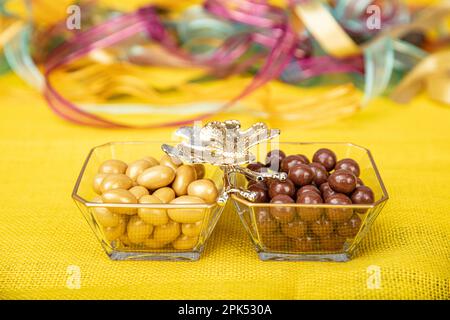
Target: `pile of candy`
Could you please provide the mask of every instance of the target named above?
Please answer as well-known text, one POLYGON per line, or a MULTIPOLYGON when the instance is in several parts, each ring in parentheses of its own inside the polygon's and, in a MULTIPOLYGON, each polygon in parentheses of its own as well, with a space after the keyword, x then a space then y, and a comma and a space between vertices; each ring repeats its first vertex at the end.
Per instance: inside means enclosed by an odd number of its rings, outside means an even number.
MULTIPOLYGON (((98 195, 91 202, 114 204, 200 204, 215 203, 218 196, 218 189, 212 180, 204 178, 205 169, 202 164, 191 165, 182 163, 164 154, 159 161, 152 157, 147 157, 135 161, 128 164, 118 159, 105 160, 99 167, 93 181, 93 189, 98 195)), ((162 208, 133 208, 111 207, 93 207, 93 214, 95 219, 102 229, 105 237, 108 241, 118 241, 125 246, 134 246, 155 249, 168 248, 183 250, 192 249, 199 241, 199 234, 208 227, 208 209, 186 207, 166 209, 162 208)))
POLYGON ((337 161, 335 153, 329 149, 324 148, 316 151, 312 158, 313 163, 303 154, 286 155, 282 150, 273 150, 267 154, 265 163, 254 163, 247 165, 250 170, 261 172, 269 170, 286 172, 288 176, 287 180, 268 179, 261 181, 250 180, 247 189, 257 194, 256 202, 276 204, 280 206, 255 207, 255 218, 262 242, 266 247, 278 250, 318 251, 322 250, 327 251, 341 249, 346 239, 352 239, 357 235, 362 221, 358 214, 365 214, 368 209, 356 208, 341 208, 337 207, 323 208, 321 204, 339 205, 368 204, 374 203, 375 197, 370 187, 364 185, 363 181, 359 177, 361 169, 355 160, 347 158, 337 161), (312 205, 312 207, 295 207, 283 205, 293 203, 312 205))

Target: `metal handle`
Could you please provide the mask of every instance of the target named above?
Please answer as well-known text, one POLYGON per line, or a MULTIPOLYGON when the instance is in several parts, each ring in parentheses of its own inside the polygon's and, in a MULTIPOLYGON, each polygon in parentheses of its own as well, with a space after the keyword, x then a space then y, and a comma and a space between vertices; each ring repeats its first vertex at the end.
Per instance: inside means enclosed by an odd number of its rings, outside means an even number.
POLYGON ((229 198, 230 194, 237 194, 246 199, 252 202, 254 202, 256 199, 257 194, 254 192, 250 191, 240 188, 228 188, 222 192, 217 201, 219 205, 225 205, 227 201, 229 198))

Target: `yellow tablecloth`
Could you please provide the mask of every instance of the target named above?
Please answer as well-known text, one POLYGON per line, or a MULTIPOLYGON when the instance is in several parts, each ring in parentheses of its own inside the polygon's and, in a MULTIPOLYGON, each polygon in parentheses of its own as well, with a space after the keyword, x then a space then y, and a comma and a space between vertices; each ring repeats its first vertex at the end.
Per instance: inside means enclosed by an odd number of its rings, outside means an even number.
MULTIPOLYGON (((146 130, 108 130, 80 127, 63 121, 53 115, 41 97, 12 74, 0 78, 0 298, 49 298, 200 299, 220 298, 241 299, 313 299, 376 298, 397 299, 416 298, 449 299, 450 293, 450 109, 420 97, 407 106, 399 106, 386 99, 378 99, 367 108, 351 118, 325 127, 310 129, 283 128, 282 138, 286 140, 309 141, 348 141, 365 146, 372 151, 390 195, 390 199, 363 243, 363 250, 359 256, 347 263, 280 262, 260 262, 237 218, 229 208, 221 218, 199 262, 118 262, 109 260, 70 197, 73 185, 85 156, 90 148, 108 141, 170 139, 172 129, 154 131, 146 130), (77 266, 82 274, 79 290, 67 285, 69 266, 77 266), (370 268, 380 268, 379 289, 370 285, 370 268)), ((244 126, 253 123, 251 117, 239 116, 244 126)))

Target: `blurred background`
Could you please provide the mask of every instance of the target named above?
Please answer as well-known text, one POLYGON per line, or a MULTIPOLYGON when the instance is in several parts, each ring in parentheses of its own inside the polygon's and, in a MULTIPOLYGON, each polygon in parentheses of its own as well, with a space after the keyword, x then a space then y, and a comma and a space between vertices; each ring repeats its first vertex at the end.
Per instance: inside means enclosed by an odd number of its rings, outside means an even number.
POLYGON ((406 103, 424 90, 430 99, 443 104, 449 104, 447 78, 448 2, 412 1, 308 1, 299 6, 295 1, 219 0, 193 1, 92 1, 2 0, 1 71, 4 76, 16 80, 14 73, 44 98, 49 108, 60 118, 82 125, 97 127, 162 128, 214 117, 233 118, 249 115, 255 121, 265 121, 274 126, 317 127, 356 115, 380 97, 387 97, 392 101, 406 103))

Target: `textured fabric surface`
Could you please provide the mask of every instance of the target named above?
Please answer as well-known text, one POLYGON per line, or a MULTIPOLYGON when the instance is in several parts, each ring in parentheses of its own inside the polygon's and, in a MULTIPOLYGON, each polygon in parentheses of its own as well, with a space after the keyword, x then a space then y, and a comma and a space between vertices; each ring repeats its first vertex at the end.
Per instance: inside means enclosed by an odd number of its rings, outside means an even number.
MULTIPOLYGON (((172 130, 105 130, 81 127, 64 122, 53 115, 41 98, 12 75, 0 78, 0 200, 0 298, 50 298, 199 299, 220 298, 243 299, 324 299, 329 298, 450 299, 450 183, 450 109, 420 97, 407 106, 396 105, 386 99, 379 99, 353 117, 325 127, 301 130, 291 127, 283 128, 282 139, 298 141, 348 141, 365 146, 372 151, 390 195, 390 199, 362 244, 363 250, 354 260, 344 263, 282 262, 263 262, 259 260, 237 217, 229 207, 220 220, 199 262, 152 262, 146 261, 122 262, 109 260, 70 197, 71 191, 83 161, 91 147, 109 141, 170 139, 172 130), (78 266, 81 273, 81 287, 73 290, 66 283, 71 266, 78 266), (373 288, 369 272, 379 267, 379 289, 373 288)), ((245 127, 256 119, 239 116, 245 127)))

